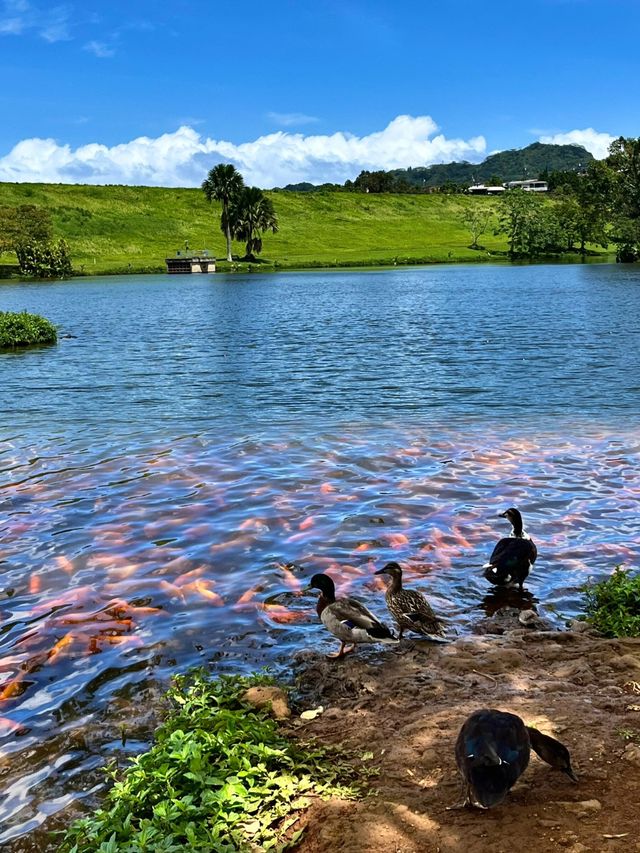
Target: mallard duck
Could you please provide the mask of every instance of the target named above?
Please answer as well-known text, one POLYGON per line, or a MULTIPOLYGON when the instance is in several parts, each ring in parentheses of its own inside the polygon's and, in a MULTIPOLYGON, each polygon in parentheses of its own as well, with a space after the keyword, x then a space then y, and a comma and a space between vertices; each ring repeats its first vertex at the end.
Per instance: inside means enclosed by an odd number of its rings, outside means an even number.
POLYGON ((525 725, 521 718, 513 714, 496 710, 483 709, 475 712, 468 717, 460 730, 455 747, 456 762, 463 779, 465 799, 458 807, 473 806, 483 808, 489 808, 502 802, 511 788, 528 766, 531 748, 547 763, 567 774, 573 781, 578 782, 571 766, 569 750, 560 742, 525 725))
POLYGON ((385 597, 387 606, 399 630, 399 638, 401 640, 405 629, 413 631, 436 642, 445 642, 444 638, 445 630, 443 625, 438 619, 423 594, 417 591, 404 589, 402 583, 402 567, 396 562, 390 562, 374 573, 378 575, 387 574, 391 579, 387 588, 385 597))
POLYGON ((316 574, 311 578, 310 588, 319 589, 320 593, 317 604, 317 613, 325 627, 341 641, 340 651, 328 657, 340 658, 354 649, 356 644, 380 642, 386 644, 397 644, 399 641, 386 626, 379 621, 363 604, 351 597, 336 598, 334 582, 327 574, 316 574))
POLYGON ((485 579, 496 585, 518 584, 521 590, 531 568, 537 557, 537 548, 524 529, 522 516, 519 510, 512 506, 499 516, 508 519, 512 525, 512 531, 511 536, 500 539, 494 549, 488 563, 483 566, 485 579))

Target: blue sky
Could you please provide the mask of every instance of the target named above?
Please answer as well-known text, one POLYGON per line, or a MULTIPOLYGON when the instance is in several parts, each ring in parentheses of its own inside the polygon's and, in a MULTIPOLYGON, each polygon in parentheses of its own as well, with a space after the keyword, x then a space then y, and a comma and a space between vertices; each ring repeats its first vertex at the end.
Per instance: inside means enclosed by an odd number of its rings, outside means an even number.
POLYGON ((388 168, 460 159, 479 160, 494 150, 524 146, 535 140, 583 141, 600 157, 612 135, 640 136, 639 0, 550 0, 469 2, 362 0, 239 2, 188 0, 175 4, 138 0, 68 0, 0 0, 0 180, 50 180, 137 183, 195 184, 215 161, 234 161, 252 182, 265 186, 299 180, 345 180, 364 168, 388 168))

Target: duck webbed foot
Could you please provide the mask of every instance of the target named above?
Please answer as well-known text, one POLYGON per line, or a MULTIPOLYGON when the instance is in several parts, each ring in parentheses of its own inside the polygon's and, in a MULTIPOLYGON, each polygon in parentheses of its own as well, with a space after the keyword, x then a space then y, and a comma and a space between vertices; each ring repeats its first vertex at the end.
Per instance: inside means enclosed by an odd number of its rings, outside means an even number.
POLYGON ((340 650, 336 653, 327 654, 327 658, 332 659, 339 659, 343 657, 347 654, 351 652, 355 649, 355 643, 348 646, 343 642, 341 645, 340 650))
POLYGON ((446 810, 450 811, 451 810, 458 810, 473 807, 473 805, 469 797, 466 797, 463 801, 446 807, 446 810))

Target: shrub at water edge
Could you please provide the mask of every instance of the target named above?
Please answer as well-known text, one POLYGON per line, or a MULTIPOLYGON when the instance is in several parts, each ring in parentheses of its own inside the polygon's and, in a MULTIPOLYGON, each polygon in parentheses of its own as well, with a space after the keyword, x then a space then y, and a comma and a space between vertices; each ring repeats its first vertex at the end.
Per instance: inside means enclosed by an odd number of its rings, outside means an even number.
POLYGON ((51 322, 41 316, 24 312, 6 312, 0 311, 0 349, 9 349, 41 344, 53 344, 57 342, 57 330, 51 322))
POLYGON ((612 575, 603 581, 589 584, 583 588, 586 599, 586 621, 607 637, 633 637, 640 636, 640 574, 632 574, 631 571, 616 567, 612 575))
POLYGON ((308 805, 310 796, 354 797, 358 790, 352 785, 355 770, 336 759, 336 753, 317 746, 300 744, 284 736, 266 711, 253 709, 241 699, 246 687, 265 682, 265 677, 224 677, 214 680, 199 672, 177 677, 168 695, 173 706, 151 749, 133 760, 123 773, 107 770, 114 783, 105 798, 104 806, 92 816, 78 820, 67 832, 61 848, 64 853, 86 853, 97 850, 130 851, 167 850, 214 851, 221 853, 250 850, 271 850, 283 843, 293 843, 301 833, 292 831, 300 810, 308 805))

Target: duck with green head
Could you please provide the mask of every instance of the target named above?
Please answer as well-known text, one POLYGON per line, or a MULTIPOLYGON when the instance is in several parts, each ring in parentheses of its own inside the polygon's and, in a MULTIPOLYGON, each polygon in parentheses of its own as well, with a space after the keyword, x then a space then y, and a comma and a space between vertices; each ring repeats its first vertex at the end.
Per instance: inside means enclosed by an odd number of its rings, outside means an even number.
POLYGON ((321 590, 316 609, 321 621, 330 632, 341 641, 340 651, 327 657, 341 658, 354 649, 357 644, 366 643, 398 644, 398 640, 386 626, 382 623, 361 603, 353 597, 336 597, 334 581, 327 574, 315 574, 311 579, 310 588, 321 590))

